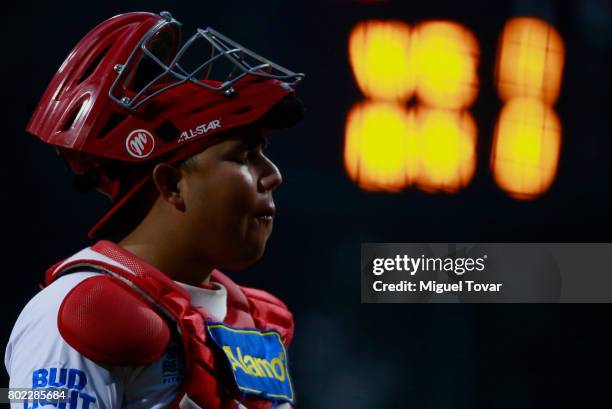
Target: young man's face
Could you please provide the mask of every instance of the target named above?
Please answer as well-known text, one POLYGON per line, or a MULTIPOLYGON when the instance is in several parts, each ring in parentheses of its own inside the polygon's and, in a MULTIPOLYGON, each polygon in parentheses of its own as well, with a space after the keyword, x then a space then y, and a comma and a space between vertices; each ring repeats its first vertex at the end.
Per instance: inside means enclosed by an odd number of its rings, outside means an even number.
POLYGON ((265 139, 255 130, 241 130, 232 133, 227 138, 191 158, 190 165, 184 171, 184 177, 181 183, 185 202, 185 221, 182 225, 195 250, 209 262, 219 268, 239 269, 247 267, 258 260, 263 254, 267 240, 272 231, 275 208, 272 193, 280 184, 282 180, 279 170, 264 154, 265 139))

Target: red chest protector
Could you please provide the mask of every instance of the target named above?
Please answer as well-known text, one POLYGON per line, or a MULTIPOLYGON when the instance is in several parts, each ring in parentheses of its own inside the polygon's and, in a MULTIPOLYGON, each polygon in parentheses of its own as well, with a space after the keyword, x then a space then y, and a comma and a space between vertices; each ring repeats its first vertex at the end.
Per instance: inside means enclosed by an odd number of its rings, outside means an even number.
MULTIPOLYGON (((65 298, 58 315, 58 327, 64 339, 82 354, 99 363, 117 365, 147 365, 161 358, 171 338, 168 322, 175 325, 181 338, 185 363, 185 373, 176 398, 169 408, 194 409, 227 409, 231 408, 266 409, 273 408, 279 403, 254 395, 241 393, 236 386, 227 363, 206 332, 205 323, 213 317, 207 309, 191 306, 189 293, 164 274, 112 242, 102 241, 51 267, 47 272, 45 281, 47 285, 60 276, 75 271, 96 271, 106 273, 86 279, 72 289, 65 298)), ((224 323, 233 327, 278 331, 284 344, 287 348, 293 336, 293 316, 282 301, 263 291, 239 286, 218 270, 214 270, 210 279, 227 288, 227 312, 224 323)))

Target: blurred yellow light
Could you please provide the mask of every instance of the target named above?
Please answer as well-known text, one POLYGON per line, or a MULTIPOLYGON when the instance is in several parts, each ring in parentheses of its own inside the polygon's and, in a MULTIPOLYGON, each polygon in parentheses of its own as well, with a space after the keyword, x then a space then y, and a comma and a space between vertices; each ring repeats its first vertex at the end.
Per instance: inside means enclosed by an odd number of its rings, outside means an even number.
POLYGON ((564 59, 564 45, 561 37, 555 29, 544 21, 532 18, 515 18, 508 21, 501 36, 500 49, 497 62, 497 84, 500 97, 504 101, 516 97, 531 97, 540 98, 553 105, 559 95, 564 59))
POLYGON ((349 42, 349 48, 350 60, 354 75, 361 90, 366 96, 371 98, 397 101, 408 100, 414 91, 415 81, 415 71, 411 51, 410 29, 405 23, 394 21, 367 21, 358 24, 352 31, 349 42))
POLYGON ((426 191, 442 191, 450 193, 458 191, 469 183, 474 173, 476 164, 476 150, 477 128, 471 115, 467 112, 461 112, 433 109, 420 109, 417 116, 421 155, 421 171, 419 175, 418 184, 420 188, 426 191))
POLYGON ((354 106, 347 118, 345 141, 344 162, 349 177, 365 190, 378 191, 399 191, 409 184, 416 177, 419 156, 416 143, 416 134, 413 115, 406 111, 403 106, 385 102, 365 102, 354 106))
POLYGON ((512 197, 520 199, 532 199, 540 195, 548 189, 554 180, 556 173, 561 142, 561 127, 559 119, 552 109, 543 102, 537 99, 517 98, 509 101, 502 110, 495 133, 491 161, 491 165, 497 185, 512 197))
POLYGON ((478 92, 478 81, 477 70, 479 50, 477 41, 470 31, 459 24, 447 22, 427 22, 418 26, 413 33, 414 41, 414 62, 418 65, 417 92, 420 99, 428 105, 438 108, 446 108, 455 109, 466 108, 472 104, 478 92))

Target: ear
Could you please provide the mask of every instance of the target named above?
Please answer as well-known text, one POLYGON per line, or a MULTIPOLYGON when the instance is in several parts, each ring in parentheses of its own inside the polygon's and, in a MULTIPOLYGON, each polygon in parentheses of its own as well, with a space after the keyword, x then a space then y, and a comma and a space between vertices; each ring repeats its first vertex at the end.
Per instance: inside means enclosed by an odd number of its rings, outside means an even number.
POLYGON ((152 172, 152 180, 158 192, 161 199, 168 203, 176 209, 180 211, 185 211, 185 201, 181 190, 180 183, 183 177, 182 172, 177 168, 166 163, 160 163, 155 166, 152 172))

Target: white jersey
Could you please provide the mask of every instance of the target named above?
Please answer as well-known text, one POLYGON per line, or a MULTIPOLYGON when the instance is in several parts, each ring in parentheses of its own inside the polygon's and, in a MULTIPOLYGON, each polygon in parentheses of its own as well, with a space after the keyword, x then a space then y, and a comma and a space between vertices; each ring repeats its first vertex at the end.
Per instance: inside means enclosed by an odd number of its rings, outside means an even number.
MULTIPOLYGON (((26 306, 20 315, 12 331, 5 355, 5 365, 10 377, 9 388, 43 388, 47 387, 68 388, 70 396, 67 402, 57 405, 58 409, 161 409, 170 404, 175 397, 182 378, 183 361, 179 338, 172 341, 162 358, 150 365, 133 367, 101 365, 85 357, 64 341, 57 327, 58 312, 64 297, 80 282, 99 273, 89 272, 76 272, 60 277, 34 297, 26 306)), ((220 322, 225 318, 227 305, 227 290, 216 282, 214 289, 205 289, 178 283, 191 294, 193 305, 206 308, 220 322)), ((56 408, 50 405, 36 406, 26 403, 11 404, 11 409, 56 408)))

